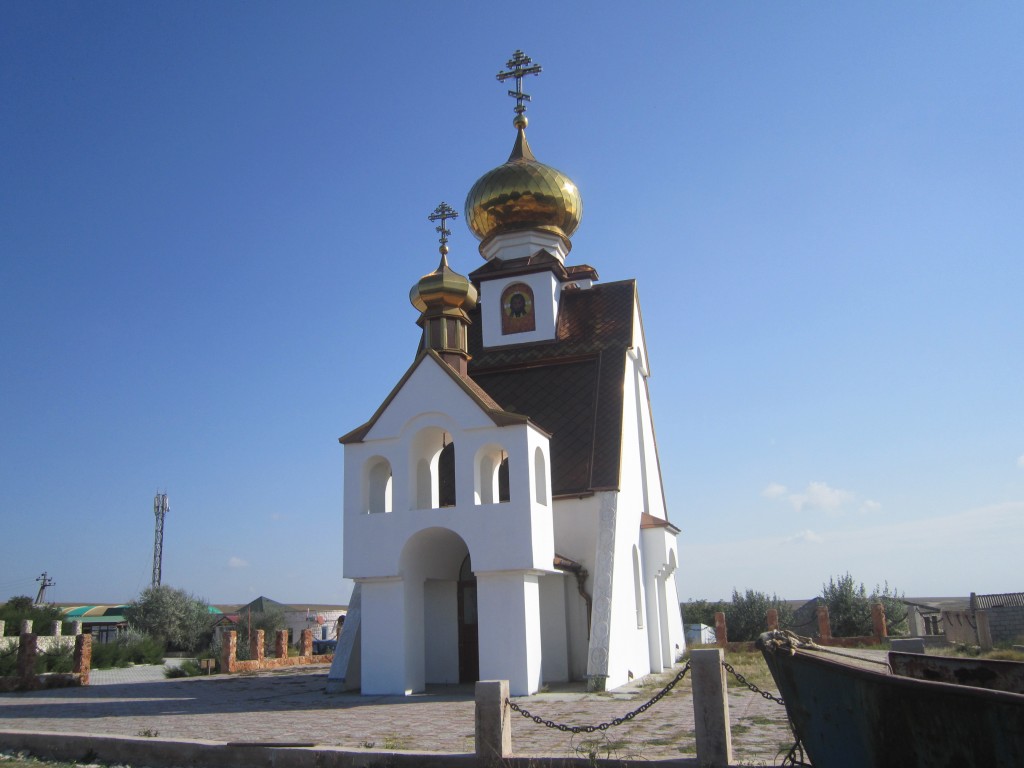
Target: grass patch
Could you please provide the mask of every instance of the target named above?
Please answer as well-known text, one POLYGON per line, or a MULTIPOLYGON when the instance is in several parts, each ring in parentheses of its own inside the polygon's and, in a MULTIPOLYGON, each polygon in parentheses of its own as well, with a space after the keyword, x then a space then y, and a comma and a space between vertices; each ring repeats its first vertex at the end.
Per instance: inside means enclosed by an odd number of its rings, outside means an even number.
POLYGON ((76 768, 82 764, 74 763, 51 761, 46 761, 36 758, 25 752, 12 752, 6 751, 0 753, 0 767, 5 768, 76 768))

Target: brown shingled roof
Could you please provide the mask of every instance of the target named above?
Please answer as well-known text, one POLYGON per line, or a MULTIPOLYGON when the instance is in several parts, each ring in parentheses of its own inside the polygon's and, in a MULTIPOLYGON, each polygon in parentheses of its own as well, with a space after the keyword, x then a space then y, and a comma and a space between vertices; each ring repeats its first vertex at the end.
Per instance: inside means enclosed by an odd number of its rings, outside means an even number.
POLYGON ((478 307, 470 315, 469 349, 471 356, 468 374, 506 411, 522 414, 551 435, 552 494, 565 496, 618 488, 621 446, 623 391, 626 353, 632 343, 634 309, 636 297, 635 280, 598 284, 589 289, 562 293, 555 341, 483 348, 478 307))
POLYGON ((551 271, 563 282, 580 279, 598 280, 598 274, 595 268, 585 264, 568 266, 563 264, 560 260, 542 248, 532 256, 506 260, 493 259, 468 275, 478 287, 480 279, 498 276, 505 277, 534 273, 545 269, 551 271))

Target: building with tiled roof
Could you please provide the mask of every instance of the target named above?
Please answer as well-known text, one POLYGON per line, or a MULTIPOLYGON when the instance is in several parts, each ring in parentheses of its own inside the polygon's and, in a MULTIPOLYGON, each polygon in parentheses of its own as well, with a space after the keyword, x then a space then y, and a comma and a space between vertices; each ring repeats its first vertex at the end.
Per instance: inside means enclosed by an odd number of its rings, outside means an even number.
POLYGON ((527 141, 521 79, 529 60, 517 52, 504 75, 516 78, 516 139, 509 161, 483 175, 466 196, 465 217, 486 263, 464 278, 449 266, 446 223, 458 215, 443 202, 430 218, 439 221, 441 264, 414 284, 410 297, 419 314, 420 346, 409 369, 367 421, 344 436, 344 575, 357 582, 330 676, 331 686, 371 694, 403 694, 422 690, 428 684, 507 678, 513 695, 533 694, 545 683, 585 679, 593 690, 618 687, 634 677, 670 668, 685 648, 674 575, 678 562, 677 529, 667 518, 647 383, 649 366, 635 281, 601 282, 594 266, 566 264, 582 214, 582 197, 568 176, 536 160, 527 141))

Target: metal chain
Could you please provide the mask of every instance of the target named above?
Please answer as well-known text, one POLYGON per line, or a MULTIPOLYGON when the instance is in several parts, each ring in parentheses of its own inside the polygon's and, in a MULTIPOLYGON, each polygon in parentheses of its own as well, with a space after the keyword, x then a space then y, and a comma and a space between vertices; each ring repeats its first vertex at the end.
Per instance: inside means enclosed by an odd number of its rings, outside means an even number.
POLYGON ((746 686, 752 691, 760 695, 764 698, 775 702, 780 705, 784 705, 784 701, 782 698, 775 696, 769 692, 762 690, 754 684, 750 682, 740 673, 734 669, 734 667, 727 662, 722 662, 723 667, 737 679, 741 683, 746 686))
POLYGON ((799 738, 797 740, 790 749, 780 765, 785 766, 792 766, 796 767, 807 766, 811 766, 811 763, 805 762, 805 756, 803 746, 799 738))
MULTIPOLYGON (((767 700, 771 700, 781 705, 785 704, 783 699, 761 689, 749 681, 731 665, 723 660, 721 665, 741 683, 767 700)), ((798 736, 796 741, 783 759, 782 766, 810 766, 804 760, 803 746, 798 736)))
POLYGON ((620 725, 631 720, 651 707, 661 699, 678 683, 682 680, 690 669, 690 663, 688 660, 684 667, 667 685, 641 706, 621 717, 617 717, 607 722, 596 725, 576 726, 559 723, 535 715, 507 698, 505 702, 512 710, 540 725, 564 732, 570 732, 574 734, 585 733, 593 733, 597 731, 605 731, 612 727, 620 725))

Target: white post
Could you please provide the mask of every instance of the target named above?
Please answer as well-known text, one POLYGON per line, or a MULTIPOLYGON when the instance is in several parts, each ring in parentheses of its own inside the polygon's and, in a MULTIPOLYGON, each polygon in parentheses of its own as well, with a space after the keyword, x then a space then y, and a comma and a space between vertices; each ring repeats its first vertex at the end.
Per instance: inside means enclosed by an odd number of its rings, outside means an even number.
POLYGON ((711 768, 725 768, 733 762, 725 670, 722 664, 724 657, 722 648, 691 650, 691 671, 697 757, 698 764, 711 768))

